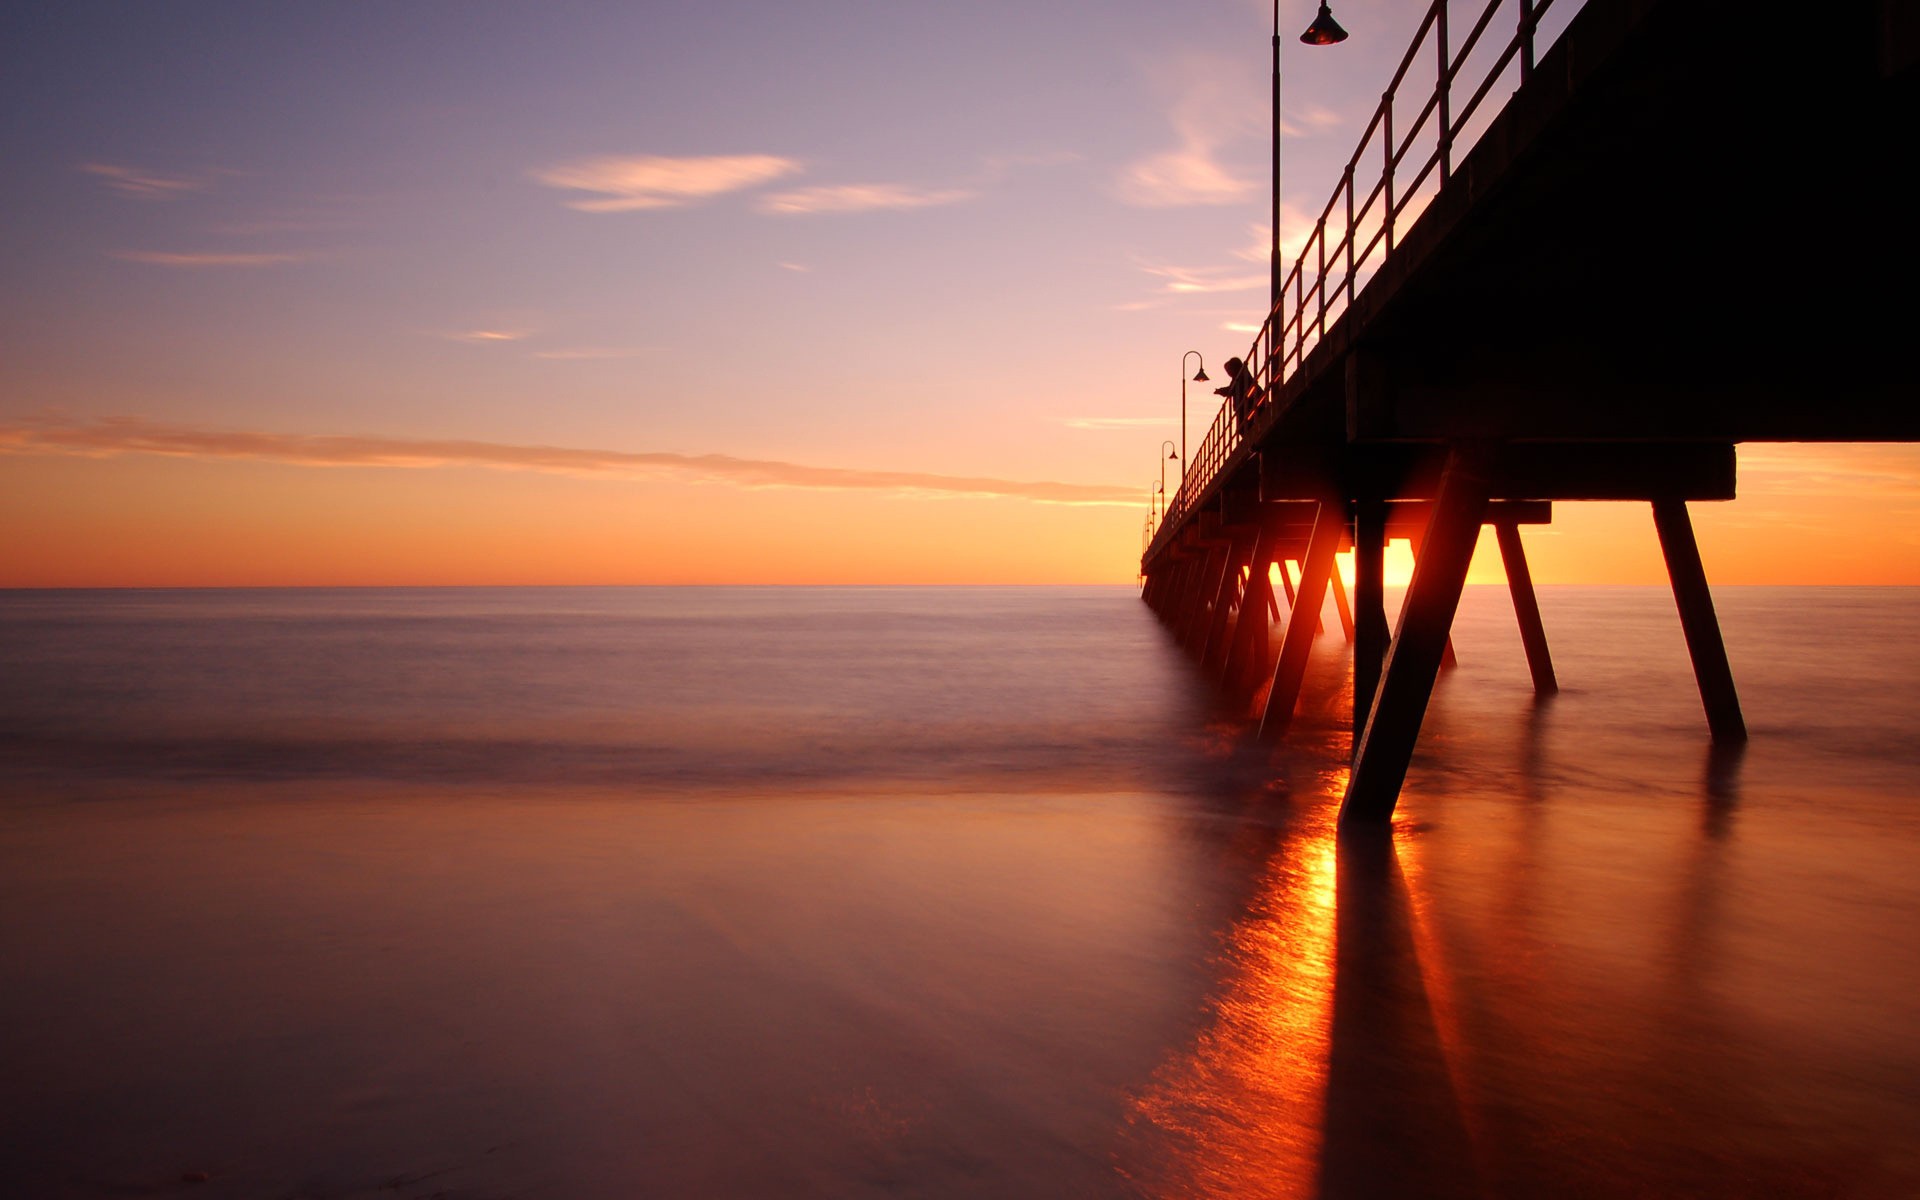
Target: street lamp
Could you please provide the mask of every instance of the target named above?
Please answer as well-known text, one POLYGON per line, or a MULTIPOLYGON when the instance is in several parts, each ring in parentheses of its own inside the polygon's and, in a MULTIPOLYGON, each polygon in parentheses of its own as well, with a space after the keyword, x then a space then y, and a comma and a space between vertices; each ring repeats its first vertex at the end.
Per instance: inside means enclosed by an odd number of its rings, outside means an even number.
MULTIPOLYGON (((1281 135, 1282 119, 1280 57, 1279 0, 1274 0, 1272 48, 1272 152, 1270 292, 1270 316, 1278 313, 1284 286, 1280 248, 1281 175, 1281 135)), ((1331 45, 1345 40, 1348 35, 1334 19, 1327 3, 1322 3, 1315 18, 1298 40, 1307 45, 1331 45)), ((1278 338, 1280 330, 1273 330, 1269 338, 1269 358, 1274 354, 1272 343, 1278 338)))
MULTIPOLYGON (((1160 462, 1160 492, 1164 495, 1165 474, 1164 461, 1177 460, 1174 444, 1170 440, 1164 440, 1161 447, 1168 450, 1167 457, 1160 462)), ((1183 377, 1184 375, 1184 364, 1183 366, 1183 377)))
POLYGON ((1185 363, 1188 357, 1199 359, 1199 368, 1192 378, 1193 382, 1210 382, 1204 370, 1204 362, 1198 351, 1190 350, 1183 355, 1181 373, 1181 390, 1182 404, 1181 413, 1182 437, 1180 446, 1181 478, 1184 482, 1187 461, 1186 452, 1186 416, 1187 400, 1186 385, 1188 381, 1185 371, 1185 363))

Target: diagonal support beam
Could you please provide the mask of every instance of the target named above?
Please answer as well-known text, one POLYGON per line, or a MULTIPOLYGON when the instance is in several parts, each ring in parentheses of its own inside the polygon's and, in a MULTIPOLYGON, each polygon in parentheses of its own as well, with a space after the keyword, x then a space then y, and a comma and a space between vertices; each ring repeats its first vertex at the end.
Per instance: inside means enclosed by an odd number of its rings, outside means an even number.
POLYGON ((1278 540, 1272 529, 1264 524, 1257 534, 1248 564, 1249 573, 1230 648, 1223 666, 1222 681, 1230 692, 1240 694, 1266 663, 1269 641, 1269 611, 1276 612, 1270 568, 1278 540))
POLYGON ((1550 695, 1557 692, 1557 684, 1540 613, 1517 525, 1503 522, 1494 526, 1536 695, 1550 695))
POLYGON ((1258 731, 1260 739, 1278 738, 1290 724, 1298 699, 1311 646, 1319 625, 1319 617, 1345 525, 1344 504, 1322 500, 1315 517, 1293 605, 1285 627, 1280 654, 1275 664, 1273 679, 1258 731))
POLYGON ((1231 615, 1235 600, 1242 594, 1241 573, 1252 553, 1255 535, 1244 533, 1231 540, 1215 595, 1213 609, 1199 656, 1203 671, 1211 671, 1215 664, 1224 661, 1231 615))
POLYGON ((1713 739, 1717 743, 1739 743, 1747 740, 1747 733, 1706 577, 1684 499, 1652 501, 1654 519, 1713 739))
MULTIPOLYGON (((1297 606, 1297 600, 1295 586, 1290 572, 1289 561, 1286 557, 1280 556, 1277 564, 1287 603, 1290 611, 1297 606)), ((1324 623, 1316 610, 1314 632, 1317 637, 1325 632, 1324 623)), ((1278 619, 1278 611, 1276 605, 1276 619, 1278 619)))
MULTIPOLYGON (((1426 535, 1426 528, 1411 531, 1408 539, 1410 552, 1415 561, 1417 572, 1419 560, 1422 554, 1426 535)), ((1449 636, 1444 649, 1441 665, 1443 669, 1452 670, 1457 668, 1458 662, 1454 647, 1449 636)), ((1431 517, 1429 517, 1429 528, 1431 523, 1431 517)))
POLYGON ((1344 636, 1350 645, 1355 639, 1355 618, 1349 603, 1345 587, 1337 568, 1330 577, 1330 585, 1337 613, 1341 623, 1344 636))
POLYGON ((1225 546, 1210 546, 1191 575, 1183 599, 1176 631, 1177 640, 1182 647, 1192 651, 1205 627, 1205 622, 1209 612, 1207 598, 1217 589, 1219 576, 1226 554, 1225 546))
POLYGON ((1353 672, 1353 748, 1357 751, 1391 635, 1384 612, 1384 553, 1388 538, 1386 505, 1379 500, 1360 500, 1355 507, 1354 665, 1353 672))
POLYGON ((1484 468, 1463 450, 1450 451, 1432 516, 1355 756, 1339 819, 1342 829, 1390 822, 1444 654, 1488 499, 1484 468))

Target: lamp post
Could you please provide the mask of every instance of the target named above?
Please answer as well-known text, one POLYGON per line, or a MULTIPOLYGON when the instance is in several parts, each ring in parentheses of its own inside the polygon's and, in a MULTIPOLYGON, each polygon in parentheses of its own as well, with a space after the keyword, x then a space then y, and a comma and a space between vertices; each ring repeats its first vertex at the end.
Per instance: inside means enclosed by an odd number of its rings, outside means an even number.
POLYGON ((1189 356, 1199 360, 1198 370, 1192 378, 1193 382, 1210 382, 1204 370, 1204 361, 1199 351, 1191 350, 1183 354, 1181 372, 1181 418, 1182 434, 1179 459, 1181 466, 1180 479, 1184 482, 1187 464, 1186 449, 1186 418, 1187 400, 1186 385, 1188 381, 1185 371, 1185 362, 1189 356))
MULTIPOLYGON (((1162 447, 1168 450, 1168 454, 1160 463, 1160 493, 1164 496, 1165 475, 1164 462, 1178 459, 1171 439, 1163 440, 1162 447)), ((1184 377, 1184 365, 1183 372, 1184 377)))
MULTIPOLYGON (((1272 47, 1272 168, 1270 230, 1271 240, 1270 263, 1270 316, 1277 315, 1284 288, 1280 245, 1281 179, 1281 138, 1282 120, 1280 54, 1279 0, 1274 0, 1272 47)), ((1345 40, 1348 35, 1333 18, 1328 3, 1322 3, 1316 16, 1307 29, 1300 34, 1300 42, 1310 45, 1331 45, 1345 40)), ((1268 358, 1275 357, 1274 345, 1279 339, 1280 330, 1274 328, 1269 336, 1268 358)))

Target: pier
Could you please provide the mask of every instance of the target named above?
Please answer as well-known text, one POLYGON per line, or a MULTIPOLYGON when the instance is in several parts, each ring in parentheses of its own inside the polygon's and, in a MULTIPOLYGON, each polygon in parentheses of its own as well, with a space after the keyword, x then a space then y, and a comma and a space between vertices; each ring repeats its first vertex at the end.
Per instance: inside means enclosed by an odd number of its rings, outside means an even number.
POLYGON ((1250 406, 1225 405, 1194 452, 1142 556, 1143 598, 1264 739, 1286 735, 1330 591, 1353 650, 1353 763, 1340 813, 1343 828, 1391 818, 1437 676, 1452 655, 1448 632, 1482 527, 1495 531, 1536 692, 1553 693, 1558 683, 1526 562, 1523 530, 1551 522, 1555 503, 1608 500, 1649 506, 1714 743, 1740 744, 1747 733, 1688 506, 1734 499, 1740 442, 1920 441, 1920 399, 1912 353, 1916 240, 1909 180, 1920 172, 1920 11, 1900 0, 1841 0, 1795 13, 1711 0, 1586 0, 1551 47, 1535 46, 1550 0, 1435 0, 1244 357, 1256 388, 1250 406), (1384 614, 1383 549, 1396 538, 1410 542, 1416 566, 1394 627, 1384 614), (1354 554, 1351 597, 1334 565, 1343 550, 1354 554))

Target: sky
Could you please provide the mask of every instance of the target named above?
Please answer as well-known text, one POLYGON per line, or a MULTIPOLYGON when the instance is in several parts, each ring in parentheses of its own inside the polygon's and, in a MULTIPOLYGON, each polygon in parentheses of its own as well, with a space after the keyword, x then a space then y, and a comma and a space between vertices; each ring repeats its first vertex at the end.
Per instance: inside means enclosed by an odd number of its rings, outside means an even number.
MULTIPOLYGON (((267 4, 172 1, 5 5, 0 15, 0 586, 768 583, 1120 583, 1134 580, 1150 501, 1180 427, 1180 363, 1190 348, 1214 365, 1244 350, 1265 308, 1271 7, 1265 2, 745 2, 267 4)), ((1743 447, 1739 501, 1694 507, 1704 556, 1715 583, 1920 583, 1920 459, 1910 447, 1743 447)), ((1424 7, 1416 0, 1344 0, 1334 10, 1353 37, 1338 47, 1286 46, 1283 243, 1295 244, 1332 189, 1424 7)), ((1665 577, 1644 505, 1559 505, 1553 527, 1525 531, 1539 582, 1658 583, 1665 577)), ((1209 385, 1189 385, 1187 440, 1196 445, 1219 404, 1209 385)), ((1304 28, 1315 4, 1283 0, 1282 29, 1304 28)), ((1474 579, 1498 580, 1498 556, 1482 547, 1474 579)))

